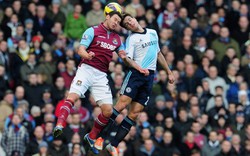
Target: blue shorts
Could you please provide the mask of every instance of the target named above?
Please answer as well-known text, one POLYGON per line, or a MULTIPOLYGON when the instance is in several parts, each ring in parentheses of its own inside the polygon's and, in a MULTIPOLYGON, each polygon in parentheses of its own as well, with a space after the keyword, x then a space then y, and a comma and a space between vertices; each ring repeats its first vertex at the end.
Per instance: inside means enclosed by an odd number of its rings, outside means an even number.
POLYGON ((137 102, 143 105, 144 106, 146 106, 148 101, 149 101, 149 98, 152 91, 154 76, 154 72, 153 70, 149 70, 150 74, 147 76, 146 76, 138 71, 134 69, 131 69, 128 73, 123 83, 121 90, 121 95, 125 95, 130 97, 131 99, 132 97, 132 101, 137 102))

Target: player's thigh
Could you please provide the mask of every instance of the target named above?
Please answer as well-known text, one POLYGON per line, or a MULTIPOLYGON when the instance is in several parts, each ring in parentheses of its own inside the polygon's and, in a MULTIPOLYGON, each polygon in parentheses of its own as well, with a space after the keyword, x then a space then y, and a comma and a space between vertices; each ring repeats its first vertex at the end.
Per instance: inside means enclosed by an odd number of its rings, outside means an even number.
POLYGON ((113 99, 110 87, 108 83, 108 78, 107 80, 106 74, 102 74, 102 72, 99 76, 95 77, 95 79, 92 86, 90 88, 91 93, 95 101, 96 101, 99 106, 103 104, 111 104, 112 106, 113 102, 113 99))
POLYGON ((136 96, 138 92, 138 88, 142 85, 143 85, 143 80, 139 74, 137 72, 133 71, 132 72, 130 71, 127 75, 122 85, 120 93, 122 94, 120 95, 125 95, 131 98, 132 99, 134 99, 136 96))
POLYGON ((86 65, 81 65, 83 66, 79 67, 73 80, 71 83, 70 90, 69 89, 69 94, 72 93, 78 94, 80 98, 81 97, 84 97, 84 95, 87 90, 92 84, 93 83, 91 79, 91 76, 92 68, 86 65))
POLYGON ((143 105, 138 102, 133 101, 130 106, 128 115, 130 119, 135 120, 136 120, 137 116, 138 118, 139 113, 143 111, 144 107, 144 105, 143 105))
POLYGON ((147 81, 142 85, 138 88, 138 92, 136 96, 133 101, 137 102, 144 106, 144 107, 147 106, 148 100, 149 102, 150 95, 152 91, 153 83, 153 75, 150 75, 147 79, 147 81))

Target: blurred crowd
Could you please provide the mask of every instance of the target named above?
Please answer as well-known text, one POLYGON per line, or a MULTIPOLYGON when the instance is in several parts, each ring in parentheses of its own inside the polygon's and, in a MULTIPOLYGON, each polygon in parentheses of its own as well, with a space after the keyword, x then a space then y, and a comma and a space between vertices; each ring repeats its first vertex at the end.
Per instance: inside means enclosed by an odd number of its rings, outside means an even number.
MULTIPOLYGON (((250 150, 250 30, 250 1, 246 0, 130 0, 116 0, 123 6, 125 11, 133 15, 143 27, 154 29, 158 32, 160 48, 176 78, 175 85, 169 85, 167 75, 161 66, 157 67, 152 95, 145 111, 141 113, 136 125, 119 145, 119 156, 250 156, 250 150)), ((81 59, 76 53, 82 34, 87 28, 98 24, 105 20, 103 9, 106 4, 113 1, 105 0, 0 0, 0 143, 0 156, 83 156, 88 155, 82 141, 84 135, 89 132, 95 118, 100 112, 92 96, 88 92, 85 98, 77 101, 67 120, 67 125, 62 136, 57 138, 53 137, 52 133, 59 109, 62 105, 81 59)), ((109 67, 109 72, 108 76, 115 104, 117 100, 121 86, 128 69, 115 53, 109 67)), ((131 33, 120 26, 117 30, 125 44, 126 37, 131 33)), ((125 109, 118 117, 117 122, 121 122, 129 109, 125 109)), ((115 129, 109 134, 114 137, 115 129)), ((101 155, 107 155, 104 151, 101 155)))

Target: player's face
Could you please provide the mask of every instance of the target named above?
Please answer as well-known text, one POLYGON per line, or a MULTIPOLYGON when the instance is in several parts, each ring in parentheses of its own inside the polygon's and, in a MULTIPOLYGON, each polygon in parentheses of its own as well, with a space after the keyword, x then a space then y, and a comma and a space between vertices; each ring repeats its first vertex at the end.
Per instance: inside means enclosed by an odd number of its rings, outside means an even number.
POLYGON ((114 15, 110 17, 109 15, 105 18, 107 18, 107 24, 109 29, 111 30, 115 30, 120 23, 121 22, 121 18, 116 14, 114 14, 114 15))
POLYGON ((128 30, 135 31, 138 29, 138 22, 135 18, 128 16, 126 16, 123 22, 123 23, 126 29, 127 28, 128 30))

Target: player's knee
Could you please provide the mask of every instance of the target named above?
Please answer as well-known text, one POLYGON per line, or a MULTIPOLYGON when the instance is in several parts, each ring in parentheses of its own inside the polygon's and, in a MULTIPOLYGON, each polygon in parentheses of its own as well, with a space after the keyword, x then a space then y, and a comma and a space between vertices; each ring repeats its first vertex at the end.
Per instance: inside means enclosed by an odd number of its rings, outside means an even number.
POLYGON ((102 108, 102 112, 105 117, 109 118, 112 114, 113 110, 112 105, 108 105, 104 106, 104 105, 100 108, 102 108))
POLYGON ((130 98, 124 96, 120 96, 120 97, 117 103, 114 108, 118 111, 121 112, 130 102, 131 104, 131 102, 130 98))
POLYGON ((137 118, 140 112, 134 111, 133 111, 129 113, 128 116, 129 118, 135 121, 137 118))

